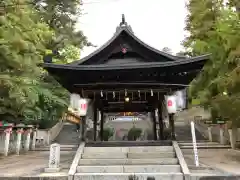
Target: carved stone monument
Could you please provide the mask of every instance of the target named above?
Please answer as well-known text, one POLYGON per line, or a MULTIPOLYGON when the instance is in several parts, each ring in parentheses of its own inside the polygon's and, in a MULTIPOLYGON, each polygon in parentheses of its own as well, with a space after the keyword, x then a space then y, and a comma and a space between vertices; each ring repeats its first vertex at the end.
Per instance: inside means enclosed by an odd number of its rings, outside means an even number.
POLYGON ((51 173, 55 172, 59 172, 60 170, 60 144, 56 143, 52 144, 51 143, 50 150, 49 161, 48 168, 45 168, 45 172, 51 173))

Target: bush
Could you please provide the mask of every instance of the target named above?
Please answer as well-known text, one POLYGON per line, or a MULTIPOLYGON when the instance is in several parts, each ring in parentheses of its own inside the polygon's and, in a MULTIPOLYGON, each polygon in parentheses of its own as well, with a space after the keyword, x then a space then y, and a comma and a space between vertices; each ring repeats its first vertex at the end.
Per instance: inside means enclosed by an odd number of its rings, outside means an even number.
POLYGON ((164 128, 163 134, 164 138, 163 136, 164 140, 170 140, 171 138, 171 129, 169 128, 165 129, 164 128))
POLYGON ((128 178, 128 180, 138 180, 138 177, 134 175, 130 175, 128 178))
POLYGON ((103 131, 103 139, 104 141, 108 141, 110 137, 112 137, 114 133, 114 131, 110 128, 104 128, 103 131))
POLYGON ((155 180, 155 177, 147 177, 147 180, 155 180))
POLYGON ((141 135, 142 131, 140 128, 136 128, 135 127, 131 128, 128 132, 128 140, 132 141, 136 141, 141 135))

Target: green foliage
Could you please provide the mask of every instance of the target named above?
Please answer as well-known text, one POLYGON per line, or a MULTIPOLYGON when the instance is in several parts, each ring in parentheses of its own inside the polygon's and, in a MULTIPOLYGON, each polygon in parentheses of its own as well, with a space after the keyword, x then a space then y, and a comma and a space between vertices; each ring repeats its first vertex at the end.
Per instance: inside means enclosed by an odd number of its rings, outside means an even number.
POLYGON ((132 128, 128 131, 128 140, 132 141, 136 141, 141 135, 142 131, 142 129, 134 127, 132 128))
MULTIPOLYGON (((45 71, 37 65, 41 63, 46 51, 55 49, 53 42, 61 36, 60 29, 70 24, 71 18, 65 19, 59 16, 56 23, 61 21, 65 26, 52 27, 48 25, 50 22, 43 18, 43 13, 37 7, 32 5, 32 1, 26 0, 14 1, 16 0, 5 0, 4 2, 0 2, 1 9, 0 14, 0 119, 17 123, 22 122, 25 124, 38 124, 42 127, 52 126, 52 124, 61 118, 67 107, 69 94, 45 71)), ((74 45, 83 41, 82 47, 84 46, 87 38, 82 35, 82 40, 79 35, 74 36, 74 28, 73 26, 70 32, 70 28, 64 32, 66 35, 68 41, 61 42, 62 57, 56 57, 56 62, 68 62, 79 59, 80 49, 74 45), (67 44, 69 46, 63 46, 67 44)), ((76 10, 77 5, 72 7, 72 5, 64 10, 65 15, 72 10, 72 8, 76 10)), ((51 12, 52 18, 59 15, 58 12, 51 12)), ((54 1, 46 1, 46 3, 57 3, 61 4, 61 1, 54 1)), ((66 5, 67 1, 62 0, 66 5)))
POLYGON ((103 139, 104 141, 108 141, 110 137, 112 137, 114 133, 113 129, 109 128, 104 128, 103 131, 103 139))
POLYGON ((185 39, 184 44, 190 55, 197 55, 211 53, 211 57, 208 63, 205 65, 204 70, 199 76, 199 77, 192 82, 189 91, 191 98, 200 99, 201 104, 206 107, 211 109, 211 112, 217 112, 218 115, 231 120, 236 120, 240 118, 239 100, 240 96, 239 92, 240 88, 239 84, 240 78, 239 76, 240 72, 239 66, 240 52, 240 17, 238 12, 232 9, 230 5, 224 6, 222 0, 190 0, 188 7, 190 13, 187 20, 187 25, 186 29, 190 32, 190 36, 185 39))
POLYGON ((85 46, 91 46, 91 43, 88 42, 86 37, 81 30, 76 30, 76 28, 75 28, 78 18, 82 15, 80 10, 81 0, 33 0, 35 7, 38 11, 40 15, 40 16, 49 27, 54 30, 55 34, 55 38, 48 44, 48 48, 52 50, 56 50, 61 51, 65 49, 66 51, 66 47, 70 45, 71 46, 78 47, 76 48, 81 49, 85 46))

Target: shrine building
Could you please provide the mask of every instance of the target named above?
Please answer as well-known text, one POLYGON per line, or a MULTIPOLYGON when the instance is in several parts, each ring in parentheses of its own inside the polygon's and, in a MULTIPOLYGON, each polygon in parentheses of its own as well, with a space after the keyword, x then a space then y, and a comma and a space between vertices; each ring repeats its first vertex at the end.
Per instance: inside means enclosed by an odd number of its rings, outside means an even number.
MULTIPOLYGON (((146 112, 151 113, 153 124, 153 128, 154 140, 159 140, 163 139, 164 128, 163 123, 162 111, 164 104, 164 95, 170 95, 176 91, 186 89, 190 83, 198 74, 202 69, 209 57, 208 55, 204 55, 195 57, 186 57, 171 55, 153 48, 141 41, 134 33, 131 27, 128 25, 123 15, 122 21, 117 28, 115 33, 111 39, 98 49, 89 55, 81 59, 68 64, 56 64, 49 62, 44 62, 41 66, 45 69, 65 88, 71 93, 79 93, 81 97, 91 99, 93 104, 94 110, 93 126, 94 132, 94 140, 97 140, 97 114, 101 111, 100 134, 100 139, 103 140, 103 130, 104 122, 103 117, 104 113, 123 112, 146 112), (157 129, 161 130, 157 136, 157 129), (156 111, 158 114, 156 117, 156 111)), ((175 138, 173 114, 169 114, 170 125, 172 132, 172 139, 175 138)))

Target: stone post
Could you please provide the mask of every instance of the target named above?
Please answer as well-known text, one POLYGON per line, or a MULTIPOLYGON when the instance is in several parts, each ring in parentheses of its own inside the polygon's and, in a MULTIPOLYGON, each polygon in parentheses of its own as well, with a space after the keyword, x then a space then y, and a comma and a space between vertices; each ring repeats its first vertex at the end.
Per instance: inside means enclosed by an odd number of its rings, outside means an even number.
POLYGON ((223 127, 220 125, 219 131, 220 135, 219 133, 220 137, 220 144, 224 145, 225 144, 224 131, 223 127))
POLYGON ((45 168, 45 172, 50 173, 59 172, 60 170, 60 144, 56 143, 55 143, 51 145, 50 148, 50 152, 49 159, 48 168, 45 168))
POLYGON ((212 135, 212 127, 210 125, 208 128, 208 137, 210 142, 214 141, 213 140, 212 135))
POLYGON ((37 130, 35 129, 33 129, 33 136, 31 149, 34 150, 35 150, 36 146, 37 130))
POLYGON ((16 154, 19 155, 20 154, 21 146, 21 142, 22 138, 23 128, 19 128, 18 130, 17 128, 17 134, 16 149, 16 154))
POLYGON ((236 148, 236 133, 234 128, 232 129, 228 129, 230 140, 231 148, 234 149, 236 148))
POLYGON ((31 137, 31 133, 32 129, 27 129, 26 131, 26 135, 25 146, 24 147, 25 151, 29 151, 31 137))
POLYGON ((151 116, 151 112, 148 112, 148 119, 150 122, 152 117, 151 116))
POLYGON ((4 151, 4 155, 7 156, 9 151, 10 137, 10 136, 12 132, 12 127, 7 127, 9 128, 5 129, 4 133, 5 131, 5 136, 4 151))

